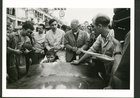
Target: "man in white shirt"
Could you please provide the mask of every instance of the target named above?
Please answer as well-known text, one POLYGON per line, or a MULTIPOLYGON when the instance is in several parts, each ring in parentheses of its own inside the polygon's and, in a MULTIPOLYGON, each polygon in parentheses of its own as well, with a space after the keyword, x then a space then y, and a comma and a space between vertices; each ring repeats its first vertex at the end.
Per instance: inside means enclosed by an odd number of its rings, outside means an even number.
POLYGON ((39 60, 43 57, 44 57, 44 53, 46 53, 44 51, 45 47, 44 43, 45 39, 44 28, 45 28, 44 24, 39 24, 38 28, 38 32, 34 35, 34 43, 35 53, 37 56, 38 61, 39 60))
POLYGON ((42 53, 40 54, 44 53, 44 47, 45 49, 44 45, 45 37, 44 30, 45 26, 42 24, 40 24, 38 28, 38 30, 37 34, 34 35, 35 44, 34 42, 34 45, 36 54, 37 53, 42 53))
POLYGON ((51 19, 49 22, 49 23, 51 30, 50 29, 47 33, 46 31, 45 42, 45 46, 48 51, 52 49, 54 49, 55 50, 57 55, 60 60, 65 61, 65 55, 63 54, 66 54, 62 51, 64 47, 64 36, 65 32, 62 30, 58 28, 57 29, 58 24, 56 20, 55 19, 51 19))

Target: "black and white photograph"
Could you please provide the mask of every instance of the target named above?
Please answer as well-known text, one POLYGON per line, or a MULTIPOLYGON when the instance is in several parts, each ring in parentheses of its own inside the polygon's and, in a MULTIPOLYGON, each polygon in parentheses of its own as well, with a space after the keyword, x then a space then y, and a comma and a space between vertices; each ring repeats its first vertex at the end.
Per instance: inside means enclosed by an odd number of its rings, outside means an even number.
MULTIPOLYGON (((92 7, 92 4, 87 7, 76 5, 79 7, 71 7, 72 3, 69 2, 69 5, 64 6, 60 3, 55 5, 50 5, 54 3, 39 0, 35 3, 28 2, 23 0, 22 3, 18 1, 17 5, 4 2, 3 15, 4 19, 3 24, 3 50, 2 79, 3 95, 6 97, 98 97, 96 96, 105 97, 133 97, 134 81, 134 34, 133 7, 128 4, 128 6, 121 5, 117 6, 119 4, 107 6, 98 6, 101 4, 97 3, 97 6, 92 7)), ((74 6, 77 4, 76 2, 74 6)))
POLYGON ((7 86, 6 84, 7 89, 130 89, 130 8, 123 8, 101 9, 86 9, 53 8, 52 9, 46 8, 7 8, 7 48, 7 74, 6 78, 7 86))

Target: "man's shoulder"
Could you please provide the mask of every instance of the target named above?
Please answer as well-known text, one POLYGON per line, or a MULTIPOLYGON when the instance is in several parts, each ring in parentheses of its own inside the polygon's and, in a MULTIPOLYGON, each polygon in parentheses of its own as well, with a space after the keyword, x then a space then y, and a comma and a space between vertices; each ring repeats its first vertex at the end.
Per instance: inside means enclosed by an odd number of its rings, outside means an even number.
POLYGON ((57 31, 60 33, 64 34, 66 33, 62 30, 58 28, 57 31))
POLYGON ((79 33, 86 33, 86 31, 80 30, 79 29, 79 33))
POLYGON ((83 35, 87 35, 89 33, 87 31, 79 30, 79 34, 80 33, 83 35))
POLYGON ((14 36, 19 35, 17 32, 14 32, 10 33, 10 36, 14 36))
POLYGON ((32 36, 37 37, 38 36, 38 32, 36 32, 32 34, 34 35, 32 36))
POLYGON ((114 37, 114 30, 112 28, 109 33, 109 35, 114 37))
POLYGON ((65 35, 67 36, 71 34, 73 32, 70 30, 66 32, 65 35))
POLYGON ((52 34, 52 30, 48 30, 45 35, 49 35, 51 32, 52 34))

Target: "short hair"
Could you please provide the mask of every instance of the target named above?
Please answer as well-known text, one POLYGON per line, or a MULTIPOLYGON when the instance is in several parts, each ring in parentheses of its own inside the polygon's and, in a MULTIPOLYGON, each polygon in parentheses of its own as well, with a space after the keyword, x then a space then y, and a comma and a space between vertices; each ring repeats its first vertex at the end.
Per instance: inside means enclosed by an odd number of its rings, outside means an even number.
POLYGON ((43 29, 45 29, 45 25, 44 24, 40 24, 38 25, 43 27, 43 29))
POLYGON ((73 23, 77 23, 75 24, 79 25, 79 21, 77 19, 73 19, 71 22, 71 26, 73 23))
POLYGON ((95 25, 103 24, 101 25, 105 26, 108 26, 110 22, 110 18, 107 16, 103 15, 101 16, 97 16, 95 19, 95 25))
POLYGON ((58 21, 54 19, 50 19, 49 21, 49 25, 51 25, 55 20, 56 22, 58 21))
POLYGON ((29 29, 34 30, 33 24, 29 21, 27 21, 23 23, 22 28, 26 30, 29 29))
POLYGON ((67 25, 63 25, 62 24, 61 29, 65 31, 67 29, 67 25))

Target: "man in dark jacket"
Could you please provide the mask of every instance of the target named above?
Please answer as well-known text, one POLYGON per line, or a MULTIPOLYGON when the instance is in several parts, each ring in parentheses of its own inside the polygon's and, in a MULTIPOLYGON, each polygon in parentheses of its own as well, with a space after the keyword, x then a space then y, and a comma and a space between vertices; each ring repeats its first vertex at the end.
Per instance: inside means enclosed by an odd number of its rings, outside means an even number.
POLYGON ((86 44, 88 41, 89 40, 86 32, 80 30, 79 27, 79 21, 77 20, 73 20, 71 23, 71 28, 73 29, 69 31, 65 34, 64 39, 64 43, 66 50, 66 60, 67 62, 71 62, 72 61, 77 59, 75 58, 80 59, 78 58, 82 56, 80 55, 82 55, 80 50, 83 49, 87 48, 87 45, 86 44))

